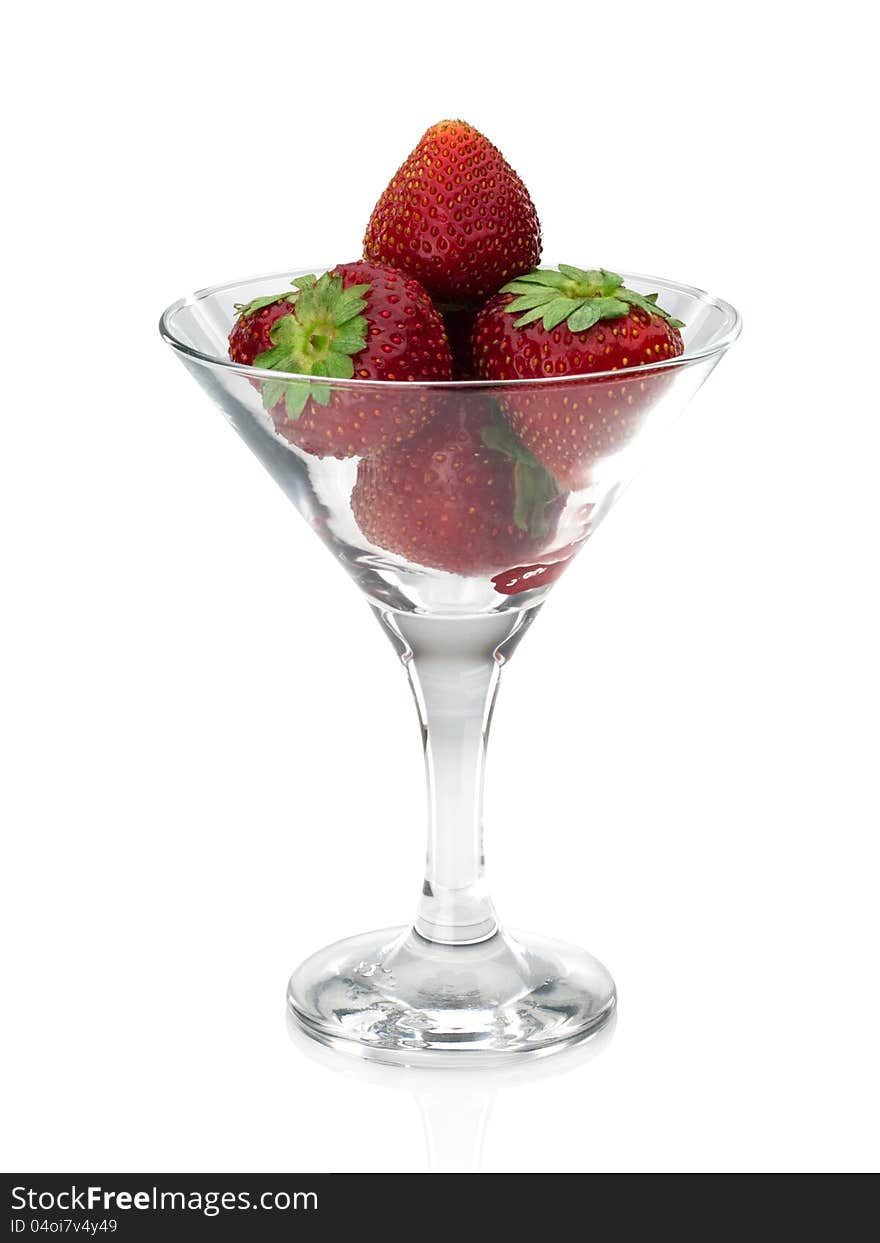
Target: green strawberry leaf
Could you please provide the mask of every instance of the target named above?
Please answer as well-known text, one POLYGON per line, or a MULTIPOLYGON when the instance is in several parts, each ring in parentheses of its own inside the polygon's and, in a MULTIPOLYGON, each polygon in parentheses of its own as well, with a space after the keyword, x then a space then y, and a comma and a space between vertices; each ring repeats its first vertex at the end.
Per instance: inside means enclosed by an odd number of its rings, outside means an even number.
POLYGON ((241 318, 249 318, 262 309, 282 301, 293 302, 297 295, 289 292, 263 296, 245 304, 234 304, 234 308, 239 314, 241 318))
POLYGON ((523 295, 530 295, 534 293, 551 294, 555 294, 557 291, 555 287, 518 280, 514 280, 503 286, 499 292, 511 293, 523 295))
POLYGON ((533 483, 533 474, 523 462, 517 461, 514 467, 514 483, 515 491, 514 514, 514 523, 518 529, 525 531, 529 530, 535 505, 535 491, 533 483))
POLYGON ((622 317, 635 307, 651 315, 659 315, 676 328, 685 326, 657 305, 658 294, 642 295, 624 288, 622 276, 605 269, 587 269, 561 264, 558 269, 533 269, 503 286, 501 292, 517 295, 504 308, 505 313, 517 315, 515 326, 522 329, 540 320, 544 331, 551 331, 564 321, 574 333, 584 332, 598 323, 622 317))
POLYGON ((506 308, 508 312, 515 313, 528 310, 547 303, 559 296, 556 290, 537 289, 532 293, 518 295, 506 308))
POLYGON ((270 338, 274 346, 281 349, 294 349, 299 348, 303 334, 303 328, 298 315, 294 312, 281 317, 275 322, 270 331, 270 338))
POLYGON ((567 318, 571 310, 571 299, 560 297, 555 299, 545 307, 542 322, 545 330, 551 330, 567 318))
POLYGON ((539 538, 547 528, 546 507, 561 494, 554 478, 517 439, 509 425, 499 417, 496 421, 485 426, 481 432, 482 441, 488 449, 501 453, 514 463, 514 484, 515 494, 513 519, 517 528, 539 538))
POLYGON ((616 296, 614 297, 604 297, 592 299, 599 312, 599 321, 618 318, 628 313, 629 308, 626 302, 616 296))
POLYGON ((284 364, 288 356, 288 352, 286 348, 282 346, 274 346, 266 350, 255 356, 253 363, 254 367, 265 369, 270 369, 289 370, 284 364))
POLYGON ((559 271, 563 273, 568 279, 576 282, 595 283, 601 280, 601 273, 594 270, 586 270, 563 264, 559 264, 559 271))
MULTIPOLYGON (((323 362, 324 371, 320 373, 330 378, 343 379, 351 379, 354 375, 354 365, 349 353, 337 353, 334 349, 323 362)), ((319 374, 316 369, 315 374, 319 374)))
POLYGON ((649 314, 656 314, 666 319, 671 318, 664 310, 656 305, 656 295, 647 297, 628 290, 618 290, 618 297, 631 305, 643 310, 649 314))
POLYGON ((280 381, 264 381, 261 385, 261 395, 264 408, 270 412, 275 409, 279 402, 283 401, 287 418, 293 421, 299 418, 310 396, 310 384, 303 382, 278 380, 280 381))
POLYGON ((271 410, 285 395, 287 384, 283 381, 264 381, 261 385, 261 396, 265 410, 271 410))
POLYGON ((343 290, 333 310, 333 321, 336 326, 341 326, 360 315, 366 304, 363 296, 370 288, 369 284, 352 285, 343 290))
POLYGON ((560 272, 549 269, 536 269, 520 276, 513 281, 501 287, 500 292, 518 292, 512 286, 522 284, 536 284, 550 286, 559 289, 565 289, 569 283, 569 279, 560 272))
MULTIPOLYGON (((521 328, 543 318, 544 312, 544 308, 546 304, 542 303, 527 312, 518 318, 515 322, 516 328, 521 328)), ((509 311, 509 307, 504 307, 505 311, 509 311)))
POLYGON ((587 330, 597 323, 600 317, 599 309, 594 300, 584 299, 568 318, 568 327, 574 333, 579 333, 587 330))
POLYGON ((334 336, 333 343, 334 352, 352 355, 359 353, 363 346, 366 339, 367 325, 366 319, 361 316, 357 316, 340 327, 334 336))
POLYGON ((609 297, 623 282, 622 277, 605 269, 587 270, 560 264, 558 269, 577 285, 586 287, 583 292, 588 296, 600 295, 609 297))
POLYGON ((685 326, 684 322, 674 318, 667 312, 656 305, 658 295, 654 293, 649 295, 640 295, 628 290, 619 290, 616 296, 632 305, 637 307, 649 314, 656 314, 667 320, 672 327, 680 328, 685 326))
POLYGON ((301 415, 309 399, 311 386, 304 383, 293 383, 289 382, 285 387, 284 399, 287 418, 295 422, 301 415))
POLYGON ((481 430, 481 438, 485 446, 491 450, 503 453, 514 460, 520 451, 527 452, 517 439, 509 426, 499 418, 496 422, 488 424, 481 430))
POLYGON ((547 531, 546 508, 559 494, 556 484, 547 471, 536 463, 531 464, 523 460, 517 460, 514 469, 515 494, 514 523, 521 530, 526 531, 534 537, 539 537, 547 531))

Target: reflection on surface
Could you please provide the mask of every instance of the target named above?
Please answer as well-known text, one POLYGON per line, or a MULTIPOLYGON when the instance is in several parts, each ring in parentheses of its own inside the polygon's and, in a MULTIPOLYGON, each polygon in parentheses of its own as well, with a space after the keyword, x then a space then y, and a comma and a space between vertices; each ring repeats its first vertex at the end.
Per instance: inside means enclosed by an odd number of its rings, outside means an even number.
POLYGON ((501 1093, 538 1080, 552 1078, 582 1069, 605 1050, 613 1037, 616 1024, 616 1014, 594 1035, 572 1047, 543 1058, 530 1058, 485 1070, 479 1068, 449 1069, 425 1069, 392 1066, 365 1060, 327 1048, 304 1034, 289 1011, 287 1021, 289 1037, 297 1052, 333 1073, 382 1088, 410 1092, 416 1104, 424 1126, 428 1172, 480 1172, 483 1144, 494 1102, 501 1093))

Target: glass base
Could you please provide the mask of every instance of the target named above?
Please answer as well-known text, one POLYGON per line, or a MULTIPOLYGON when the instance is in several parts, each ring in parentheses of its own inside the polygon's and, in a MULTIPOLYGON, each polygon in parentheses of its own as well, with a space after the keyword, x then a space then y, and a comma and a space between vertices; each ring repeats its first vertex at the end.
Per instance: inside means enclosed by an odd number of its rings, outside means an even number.
POLYGON ((373 1061, 416 1066, 490 1066, 529 1056, 542 1056, 568 1047, 594 1034, 611 1017, 617 1000, 613 980, 600 962, 578 948, 529 934, 498 932, 480 944, 444 945, 426 940, 411 928, 395 928, 363 934, 331 945, 309 958, 292 975, 288 989, 288 1005, 305 1033, 326 1045, 373 1061))

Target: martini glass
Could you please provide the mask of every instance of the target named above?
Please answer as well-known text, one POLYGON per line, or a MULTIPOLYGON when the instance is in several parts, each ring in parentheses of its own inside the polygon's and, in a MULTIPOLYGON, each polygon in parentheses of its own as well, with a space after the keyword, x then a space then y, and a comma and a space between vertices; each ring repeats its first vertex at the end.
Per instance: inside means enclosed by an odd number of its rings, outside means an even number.
MULTIPOLYGON (((359 934, 320 950, 295 969, 287 989, 290 1011, 306 1033, 323 1044, 378 1061, 426 1066, 484 1066, 544 1055, 586 1039, 609 1019, 617 1002, 613 980, 603 965, 580 948, 500 927, 485 881, 481 797, 487 741, 500 672, 534 621, 555 580, 569 566, 676 415, 682 410, 738 335, 741 321, 733 307, 703 291, 667 280, 624 273, 626 287, 643 294, 658 293, 660 306, 683 323, 684 354, 676 359, 612 372, 500 382, 399 383, 293 377, 232 363, 227 358, 227 338, 239 305, 276 294, 304 272, 287 272, 208 288, 172 304, 160 319, 163 337, 363 593, 407 672, 417 707, 424 745, 428 792, 428 830, 425 872, 413 925, 359 934), (369 539, 360 524, 377 533, 363 505, 351 502, 362 472, 374 469, 376 459, 317 457, 297 447, 279 401, 279 385, 310 385, 310 400, 329 414, 351 402, 392 426, 401 403, 421 411, 424 435, 445 427, 454 443, 458 428, 490 419, 498 426, 513 403, 542 403, 563 436, 570 422, 610 411, 625 431, 585 469, 577 491, 562 492, 547 504, 545 530, 485 539, 476 569, 463 575, 446 568, 443 539, 435 539, 423 565, 369 539)), ((499 486, 514 468, 499 454, 499 486)))

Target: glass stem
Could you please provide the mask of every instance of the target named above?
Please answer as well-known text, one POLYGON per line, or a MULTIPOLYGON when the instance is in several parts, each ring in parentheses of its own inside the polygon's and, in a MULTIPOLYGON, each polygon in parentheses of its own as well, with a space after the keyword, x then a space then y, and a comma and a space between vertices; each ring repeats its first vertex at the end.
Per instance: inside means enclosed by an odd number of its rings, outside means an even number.
POLYGON ((429 813, 428 839, 425 877, 414 927, 424 939, 443 944, 473 944, 490 938, 497 929, 496 915, 485 884, 482 813, 485 755, 491 717, 501 666, 507 661, 537 612, 537 608, 466 618, 448 618, 384 611, 380 615, 408 672, 421 723, 426 764, 429 813))

